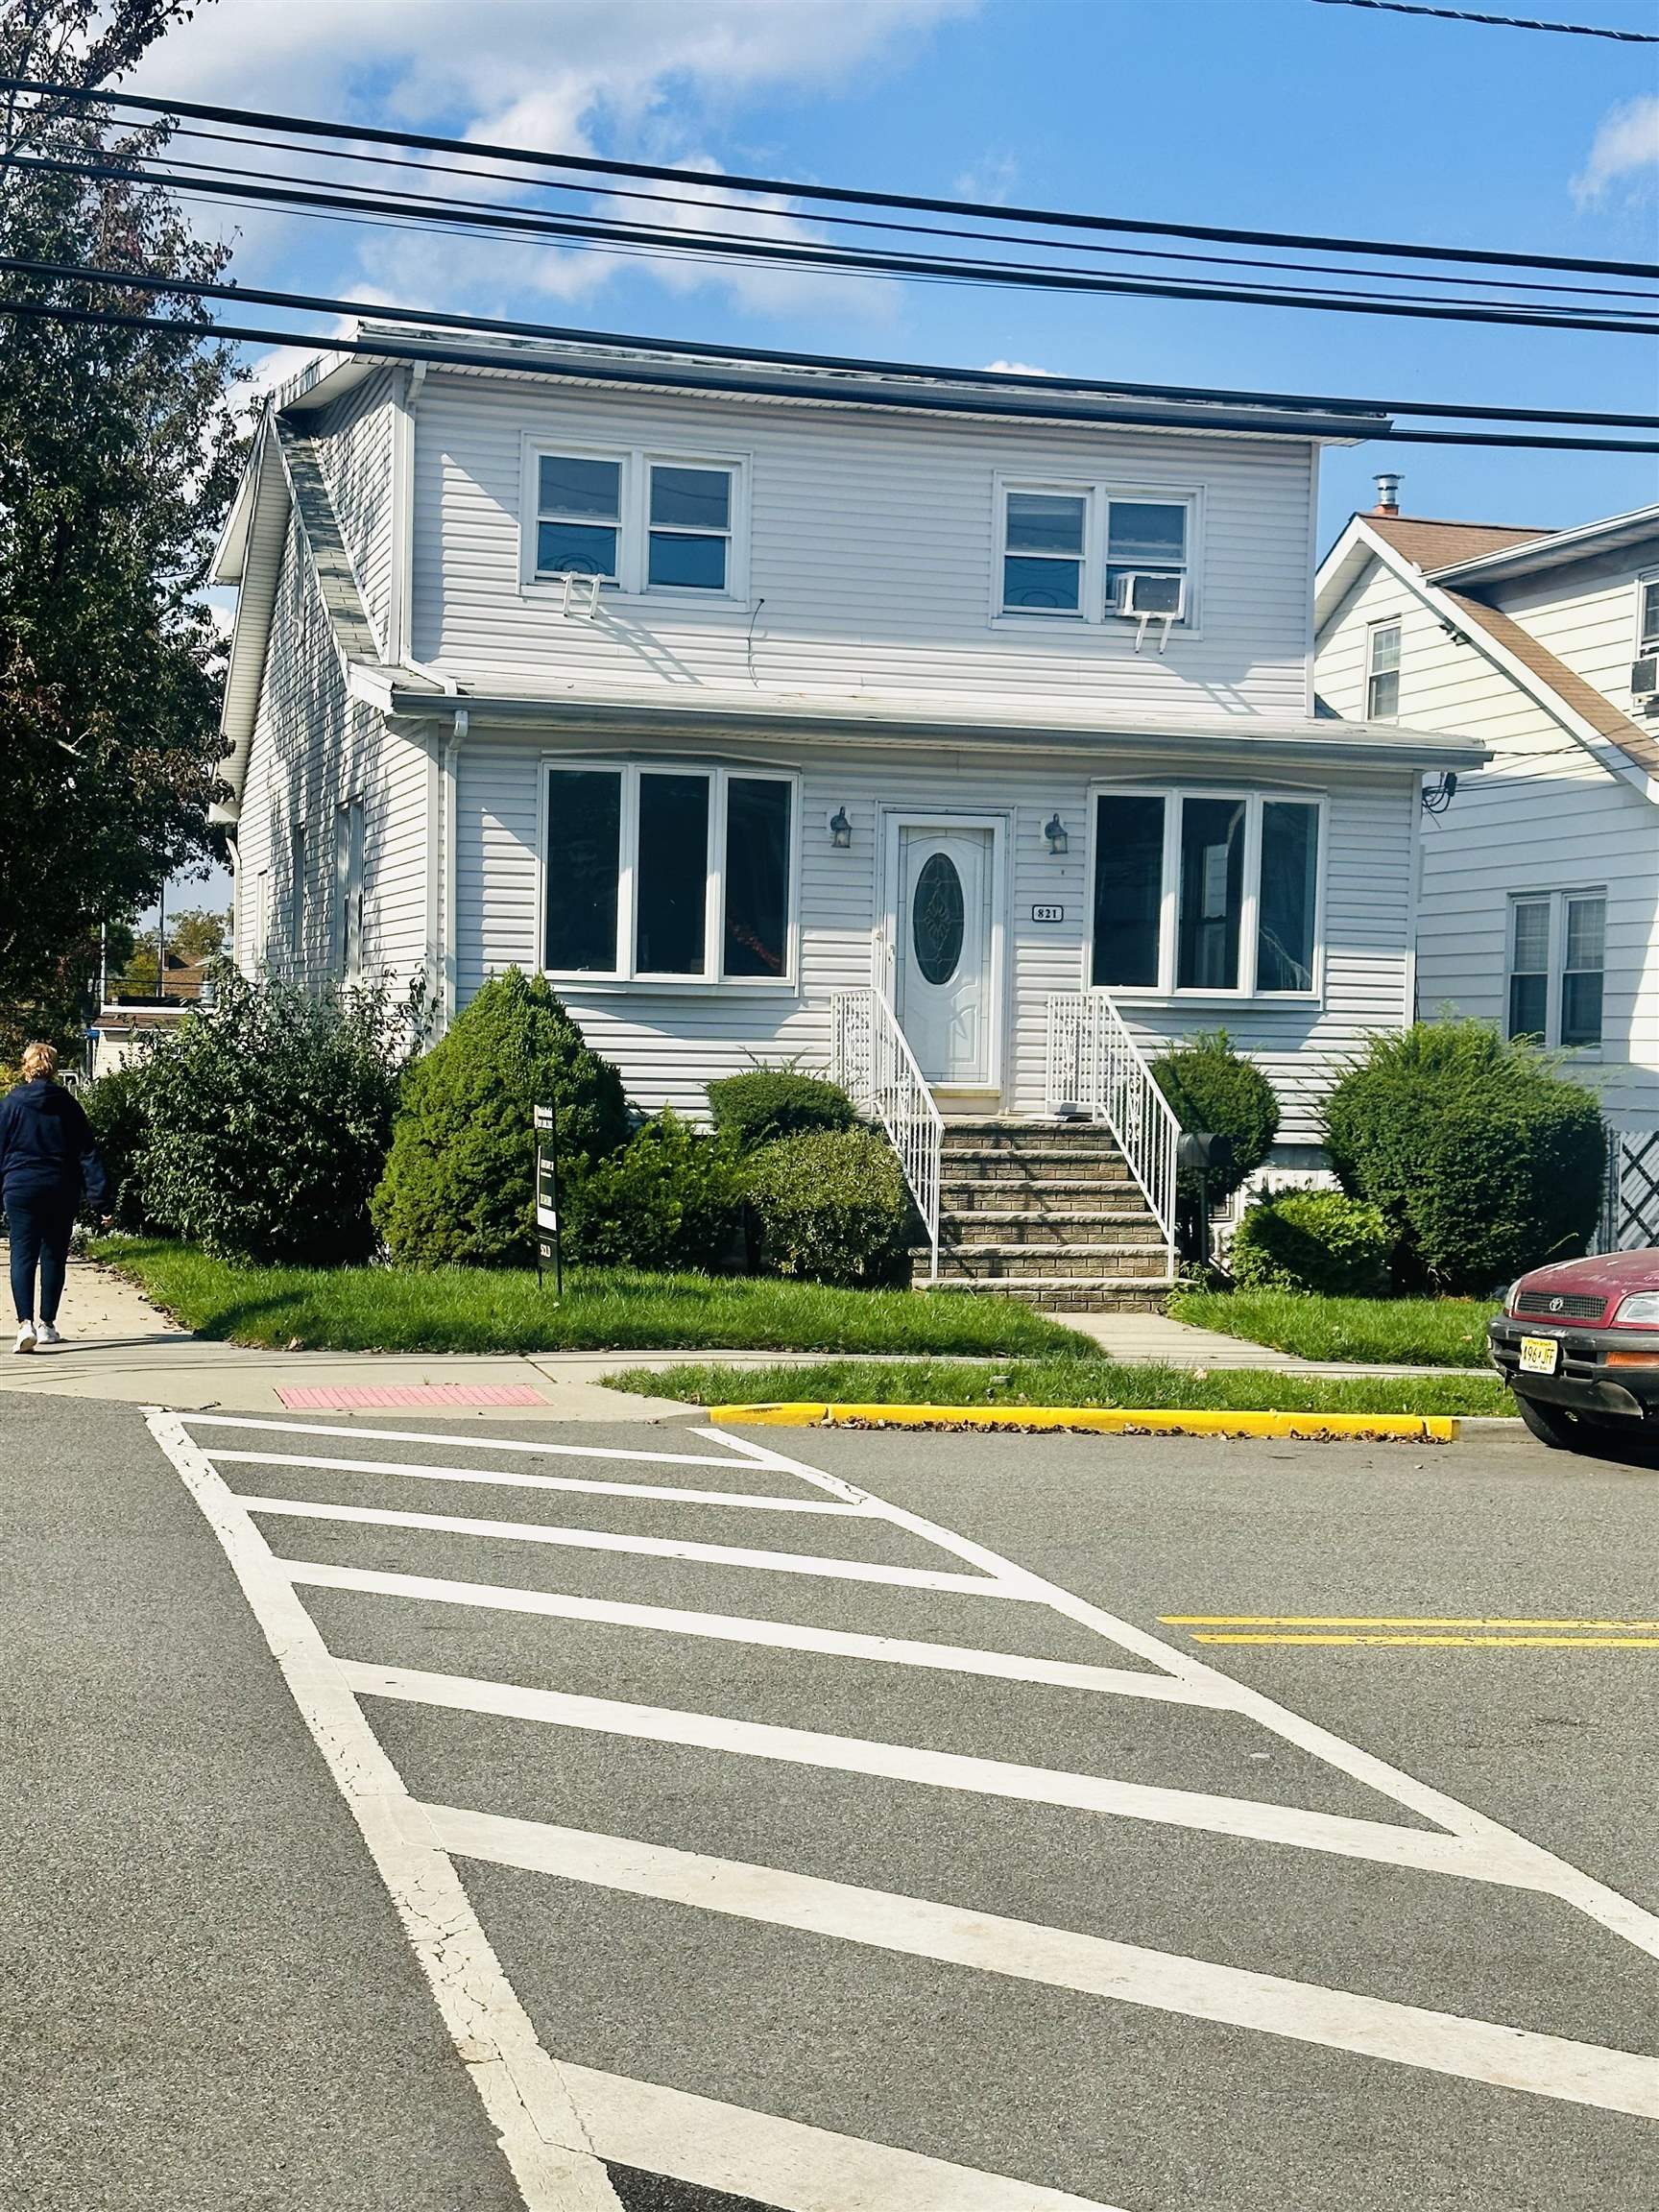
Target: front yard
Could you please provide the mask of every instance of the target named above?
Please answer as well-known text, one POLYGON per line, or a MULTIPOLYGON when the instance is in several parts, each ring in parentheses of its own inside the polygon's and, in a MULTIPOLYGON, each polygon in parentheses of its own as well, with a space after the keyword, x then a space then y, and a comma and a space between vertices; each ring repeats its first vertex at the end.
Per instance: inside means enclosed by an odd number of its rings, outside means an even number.
POLYGON ((160 1239, 111 1238, 94 1241, 91 1256, 130 1279, 156 1306, 201 1335, 273 1349, 488 1354, 599 1350, 758 1350, 978 1355, 1066 1353, 1087 1360, 1088 1340, 1012 1299, 842 1288, 783 1279, 614 1270, 566 1271, 562 1302, 529 1271, 453 1267, 424 1272, 377 1265, 319 1269, 233 1263, 212 1259, 197 1248, 160 1239))
POLYGON ((1183 1289, 1173 1295, 1168 1308, 1173 1318, 1314 1360, 1474 1368, 1486 1368, 1485 1324, 1500 1309, 1496 1302, 1470 1299, 1334 1297, 1286 1291, 1255 1290, 1214 1292, 1183 1289))
POLYGON ((1118 1363, 1102 1358, 1052 1357, 974 1366, 946 1359, 831 1361, 736 1369, 710 1364, 685 1364, 664 1370, 630 1369, 605 1379, 608 1386, 707 1406, 804 1400, 892 1405, 1002 1406, 1478 1415, 1513 1414, 1513 1402, 1497 1377, 1343 1378, 1294 1376, 1264 1369, 1192 1370, 1169 1365, 1118 1363))

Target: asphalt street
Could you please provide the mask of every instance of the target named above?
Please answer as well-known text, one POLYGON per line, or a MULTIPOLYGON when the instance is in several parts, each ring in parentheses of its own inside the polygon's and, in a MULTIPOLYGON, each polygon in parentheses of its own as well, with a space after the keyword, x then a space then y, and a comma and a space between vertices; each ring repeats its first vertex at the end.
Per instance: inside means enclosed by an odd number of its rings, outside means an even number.
POLYGON ((627 1427, 224 1419, 0 1396, 0 1739, 7 1882, 0 1890, 0 2202, 11 2208, 267 2212, 1053 2212, 1079 2203, 1137 2212, 1651 2211, 1659 2168, 1656 1472, 1551 1455, 1521 1437, 1439 1448, 771 1431, 718 1437, 690 1423, 627 1427))

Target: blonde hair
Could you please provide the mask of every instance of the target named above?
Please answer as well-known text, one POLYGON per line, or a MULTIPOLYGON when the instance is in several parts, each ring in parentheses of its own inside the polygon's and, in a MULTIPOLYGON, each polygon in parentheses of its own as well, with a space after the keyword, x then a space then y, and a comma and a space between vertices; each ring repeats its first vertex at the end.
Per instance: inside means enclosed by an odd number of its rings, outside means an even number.
POLYGON ((43 1076, 50 1077, 56 1074, 60 1057, 55 1046, 46 1042, 32 1042, 25 1046, 21 1060, 22 1072, 26 1080, 33 1080, 43 1076))

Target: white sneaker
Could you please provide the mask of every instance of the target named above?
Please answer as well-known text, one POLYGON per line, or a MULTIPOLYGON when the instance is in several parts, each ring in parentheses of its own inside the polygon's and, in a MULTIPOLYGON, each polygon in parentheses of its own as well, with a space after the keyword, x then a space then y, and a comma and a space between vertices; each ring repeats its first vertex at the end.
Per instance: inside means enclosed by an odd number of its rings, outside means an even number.
POLYGON ((36 1334, 36 1348, 58 1346, 61 1340, 60 1333, 54 1324, 47 1323, 39 1323, 36 1334))
POLYGON ((15 1354, 32 1354, 36 1348, 36 1332, 32 1322, 25 1322, 18 1327, 14 1349, 15 1354))

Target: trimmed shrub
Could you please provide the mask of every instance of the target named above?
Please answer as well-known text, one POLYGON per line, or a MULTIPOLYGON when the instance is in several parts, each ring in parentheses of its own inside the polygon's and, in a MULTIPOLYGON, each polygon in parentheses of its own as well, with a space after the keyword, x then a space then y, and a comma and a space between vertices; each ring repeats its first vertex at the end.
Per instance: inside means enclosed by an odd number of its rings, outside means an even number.
POLYGON ((1583 1252, 1599 1219, 1606 1138, 1597 1100, 1536 1046, 1503 1040, 1483 1022, 1419 1023, 1400 1034, 1373 1038, 1365 1056, 1340 1078, 1325 1105, 1325 1135, 1331 1158, 1345 1189, 1378 1206, 1400 1239, 1395 1275, 1403 1286, 1479 1295, 1532 1266, 1583 1252))
POLYGON ((1232 1141, 1233 1158, 1227 1172, 1209 1177, 1209 1195, 1213 1205, 1228 1197, 1265 1161, 1277 1134, 1280 1119, 1278 1096, 1270 1080, 1252 1061, 1237 1053, 1225 1030, 1196 1035, 1152 1061, 1151 1071, 1184 1131, 1206 1131, 1224 1135, 1232 1141))
POLYGON ((757 1224, 761 1263, 772 1270, 836 1285, 879 1285, 905 1280, 915 1219, 897 1157, 881 1137, 861 1128, 803 1131, 764 1146, 748 1163, 746 1185, 757 1224))
POLYGON ((698 1134, 669 1110, 640 1127, 623 1150, 574 1171, 562 1194, 567 1257, 587 1263, 658 1270, 715 1270, 727 1259, 742 1221, 742 1195, 734 1157, 717 1139, 698 1134))
POLYGON ((110 1208, 117 1227, 128 1232, 141 1231, 147 1220, 143 1188, 144 1150, 148 1135, 146 1107, 148 1071, 147 1053, 84 1086, 78 1095, 90 1122, 110 1182, 110 1208))
POLYGON ((628 1139, 629 1118, 619 1072, 591 1050, 543 977, 512 968, 487 984, 407 1074, 383 1179, 373 1197, 373 1217, 393 1260, 408 1265, 526 1265, 534 1262, 534 1106, 554 1105, 564 1170, 575 1181, 587 1165, 615 1153, 628 1139))
POLYGON ((217 1257, 318 1265, 361 1262, 374 1246, 369 1206, 390 1142, 404 1030, 383 995, 372 991, 312 994, 287 982, 223 979, 215 1004, 188 1015, 172 1037, 156 1045, 136 1076, 143 1120, 142 1179, 145 1216, 217 1257))
POLYGON ((854 1127, 857 1118, 852 1101, 841 1088, 827 1080, 799 1073, 792 1069, 758 1069, 709 1082, 706 1088, 716 1131, 745 1153, 782 1138, 811 1130, 845 1130, 854 1127))
POLYGON ((1288 1190, 1259 1200, 1247 1209, 1233 1237, 1230 1264, 1234 1281, 1241 1287, 1281 1289, 1336 1296, 1375 1296, 1385 1292, 1394 1238, 1379 1209, 1334 1190, 1288 1190))

